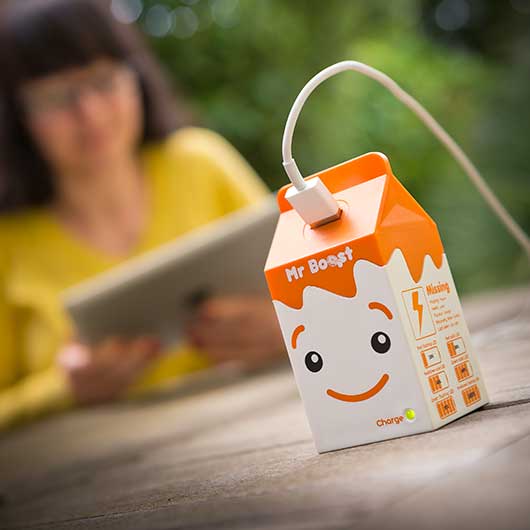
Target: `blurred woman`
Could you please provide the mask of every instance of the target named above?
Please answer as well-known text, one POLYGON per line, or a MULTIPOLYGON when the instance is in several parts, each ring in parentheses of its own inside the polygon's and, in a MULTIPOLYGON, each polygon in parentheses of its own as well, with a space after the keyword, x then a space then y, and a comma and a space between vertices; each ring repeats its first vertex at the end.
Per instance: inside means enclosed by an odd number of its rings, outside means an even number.
POLYGON ((0 428, 29 417, 74 405, 104 402, 155 386, 188 372, 231 359, 243 360, 252 365, 264 363, 283 352, 281 337, 269 300, 257 297, 228 297, 208 300, 201 306, 190 327, 190 341, 173 351, 162 351, 156 337, 109 337, 94 347, 79 343, 58 298, 60 291, 224 215, 261 199, 268 190, 234 148, 213 131, 187 126, 185 110, 172 99, 163 76, 135 30, 112 19, 107 2, 95 0, 15 0, 0 8, 0 428))

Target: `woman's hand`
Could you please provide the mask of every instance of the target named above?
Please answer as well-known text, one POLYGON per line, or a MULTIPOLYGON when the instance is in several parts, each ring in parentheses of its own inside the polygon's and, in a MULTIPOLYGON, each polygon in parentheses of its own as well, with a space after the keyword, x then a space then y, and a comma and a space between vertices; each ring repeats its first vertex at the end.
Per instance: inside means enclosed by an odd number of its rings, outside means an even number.
POLYGON ((92 404, 106 402, 122 396, 129 386, 139 378, 150 363, 160 354, 160 342, 152 337, 145 337, 129 340, 116 337, 111 337, 93 347, 74 341, 67 344, 59 353, 58 362, 66 374, 76 400, 80 404, 92 404))
POLYGON ((253 368, 262 365, 283 355, 285 350, 281 333, 272 303, 268 297, 247 295, 228 296, 211 298, 201 304, 198 309, 188 328, 188 337, 192 344, 206 351, 212 360, 217 363, 234 360, 244 361, 248 366, 253 368))

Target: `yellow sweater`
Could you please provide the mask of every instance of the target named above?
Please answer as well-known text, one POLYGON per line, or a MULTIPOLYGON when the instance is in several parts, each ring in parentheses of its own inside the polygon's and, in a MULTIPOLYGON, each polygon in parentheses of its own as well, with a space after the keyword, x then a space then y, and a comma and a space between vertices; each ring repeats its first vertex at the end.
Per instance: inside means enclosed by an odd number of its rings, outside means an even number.
MULTIPOLYGON (((58 223, 45 207, 0 217, 0 430, 18 421, 70 406, 74 404, 66 380, 54 362, 59 348, 72 333, 71 325, 59 301, 59 293, 64 289, 110 268, 125 260, 112 257, 76 239, 58 223)), ((213 131, 190 127, 178 131, 165 141, 142 149, 142 160, 152 196, 151 215, 144 232, 131 257, 138 255, 225 214, 256 201, 267 194, 267 189, 251 168, 231 145, 213 131)), ((183 345, 160 359, 137 385, 140 390, 154 386, 184 373, 203 368, 208 362, 204 355, 188 346, 183 345)))

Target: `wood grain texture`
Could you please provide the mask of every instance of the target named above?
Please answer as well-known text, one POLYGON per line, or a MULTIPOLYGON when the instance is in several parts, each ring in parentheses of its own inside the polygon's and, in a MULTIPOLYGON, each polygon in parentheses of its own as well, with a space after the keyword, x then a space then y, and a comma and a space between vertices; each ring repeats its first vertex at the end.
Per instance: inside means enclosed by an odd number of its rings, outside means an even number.
POLYGON ((422 527, 432 530, 444 530, 448 528, 504 528, 512 530, 521 530, 528 529, 530 525, 529 479, 530 475, 530 435, 508 445, 480 460, 447 475, 428 488, 419 490, 403 501, 388 507, 392 514, 391 520, 380 514, 363 524, 363 528, 381 530, 401 528, 422 527))
POLYGON ((530 484, 529 466, 517 463, 528 459, 530 418, 530 310, 524 310, 530 293, 528 288, 484 295, 464 302, 464 310, 482 366, 492 404, 437 431, 317 456, 289 366, 284 365, 243 380, 226 376, 208 383, 198 381, 159 398, 78 411, 35 423, 0 439, 0 490, 4 495, 0 510, 0 528, 149 529, 192 528, 401 528, 424 528, 431 512, 442 522, 444 508, 455 515, 453 527, 461 520, 469 526, 478 507, 496 495, 498 510, 509 505, 510 514, 482 518, 482 528, 525 528, 528 510, 520 488, 530 484))

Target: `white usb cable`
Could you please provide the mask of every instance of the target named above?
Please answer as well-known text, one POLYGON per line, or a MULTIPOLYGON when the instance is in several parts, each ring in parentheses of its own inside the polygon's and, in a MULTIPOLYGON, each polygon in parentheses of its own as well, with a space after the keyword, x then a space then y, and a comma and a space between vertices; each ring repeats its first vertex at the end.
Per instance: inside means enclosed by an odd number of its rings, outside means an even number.
POLYGON ((377 81, 390 91, 394 96, 412 110, 447 149, 466 173, 486 202, 527 254, 530 261, 530 238, 517 223, 495 195, 474 165, 460 147, 424 107, 388 76, 380 71, 365 64, 355 61, 342 61, 326 68, 313 77, 304 87, 293 104, 285 126, 282 145, 283 166, 293 186, 286 191, 286 198, 308 224, 315 227, 338 218, 341 212, 337 202, 319 178, 314 178, 307 181, 303 178, 292 155, 292 140, 295 126, 302 108, 309 96, 317 86, 330 77, 346 70, 353 70, 363 74, 377 81))

